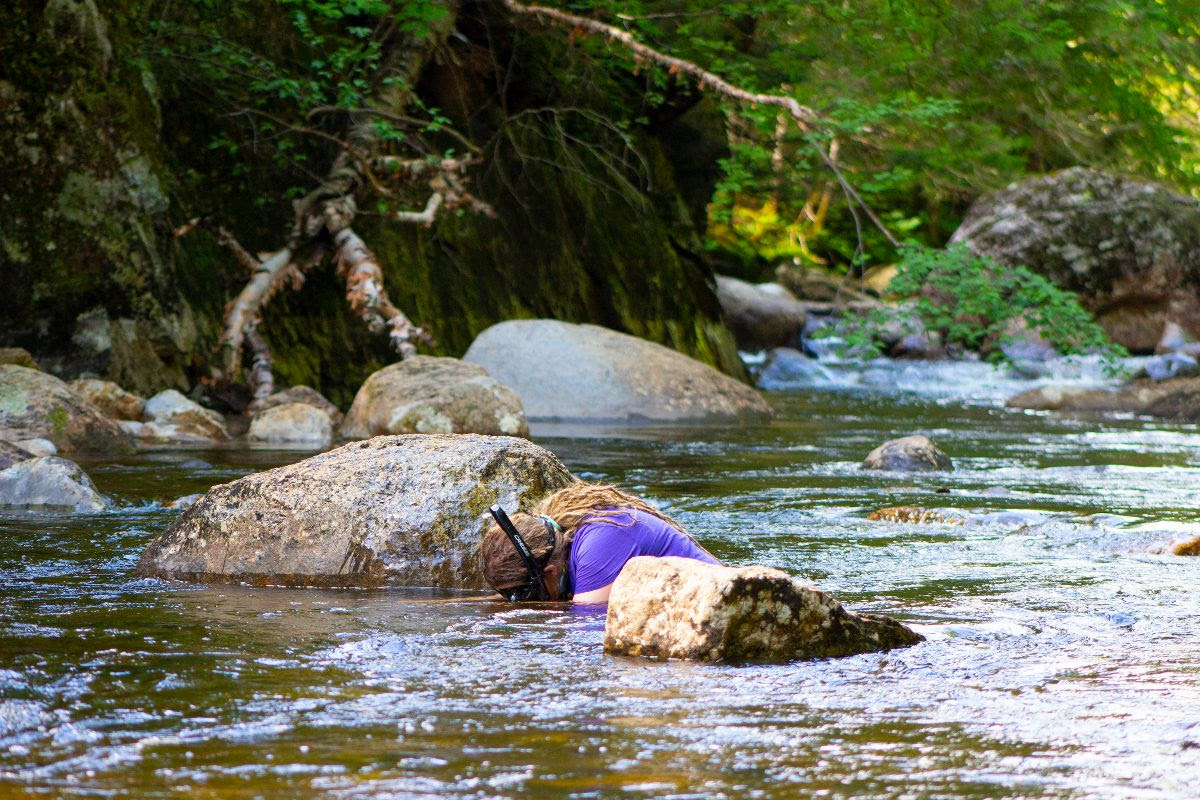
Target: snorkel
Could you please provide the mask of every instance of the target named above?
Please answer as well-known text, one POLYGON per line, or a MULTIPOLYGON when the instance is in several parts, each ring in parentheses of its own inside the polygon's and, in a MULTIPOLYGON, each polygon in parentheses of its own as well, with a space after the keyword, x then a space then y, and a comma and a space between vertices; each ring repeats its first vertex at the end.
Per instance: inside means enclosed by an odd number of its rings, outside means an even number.
MULTIPOLYGON (((517 587, 501 593, 509 602, 518 602, 531 599, 539 601, 552 600, 545 586, 543 565, 540 565, 525 541, 501 506, 497 504, 490 507, 489 512, 498 525, 515 547, 530 573, 530 582, 527 586, 517 587)), ((549 517, 541 516, 554 545, 547 555, 547 562, 557 548, 558 535, 562 529, 549 517)), ((559 579, 559 599, 567 599, 570 595, 571 587, 565 564, 559 579)))

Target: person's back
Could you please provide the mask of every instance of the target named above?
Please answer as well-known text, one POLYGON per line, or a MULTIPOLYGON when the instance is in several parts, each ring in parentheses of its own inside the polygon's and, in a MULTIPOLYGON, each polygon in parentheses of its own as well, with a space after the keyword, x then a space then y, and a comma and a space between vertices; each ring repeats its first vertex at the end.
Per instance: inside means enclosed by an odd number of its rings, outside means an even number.
POLYGON ((570 556, 570 570, 577 602, 603 602, 608 596, 598 597, 597 593, 610 587, 627 561, 638 556, 678 556, 713 563, 720 563, 692 539, 660 517, 636 509, 612 509, 603 516, 590 518, 579 526, 573 537, 570 556))

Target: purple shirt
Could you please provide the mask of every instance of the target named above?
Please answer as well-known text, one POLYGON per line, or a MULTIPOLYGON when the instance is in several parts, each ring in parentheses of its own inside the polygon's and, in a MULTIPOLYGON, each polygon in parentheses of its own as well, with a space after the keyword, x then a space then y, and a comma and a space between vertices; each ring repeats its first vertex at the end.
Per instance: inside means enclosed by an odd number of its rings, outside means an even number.
POLYGON ((720 564, 688 536, 654 515, 637 509, 630 509, 583 523, 576 531, 571 548, 569 567, 574 586, 574 593, 581 594, 607 586, 615 580, 627 561, 638 556, 678 556, 715 564, 720 564))

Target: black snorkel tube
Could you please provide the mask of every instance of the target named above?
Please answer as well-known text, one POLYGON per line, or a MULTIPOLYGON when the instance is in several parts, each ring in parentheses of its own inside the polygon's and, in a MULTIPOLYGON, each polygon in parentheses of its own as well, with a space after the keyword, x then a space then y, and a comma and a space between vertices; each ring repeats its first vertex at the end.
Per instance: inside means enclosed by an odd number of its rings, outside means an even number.
POLYGON ((515 547, 530 572, 531 577, 529 586, 516 588, 501 594, 512 603, 530 599, 541 601, 550 599, 548 591, 545 586, 543 569, 503 509, 497 504, 490 507, 490 514, 515 547))

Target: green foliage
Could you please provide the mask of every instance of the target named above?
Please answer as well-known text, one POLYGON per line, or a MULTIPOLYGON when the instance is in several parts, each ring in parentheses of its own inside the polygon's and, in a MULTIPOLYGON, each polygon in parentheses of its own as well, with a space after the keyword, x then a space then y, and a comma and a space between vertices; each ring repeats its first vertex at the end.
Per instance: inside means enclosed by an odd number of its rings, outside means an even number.
MULTIPOLYGON (((925 245, 940 246, 956 226, 966 205, 981 193, 1029 175, 1079 165, 1129 172, 1200 193, 1200 7, 1195 0, 938 0, 931 2, 884 0, 732 0, 717 7, 703 0, 613 0, 574 5, 577 10, 623 25, 654 46, 698 63, 752 90, 787 93, 822 113, 829 124, 821 131, 779 133, 775 108, 729 107, 732 152, 712 209, 716 231, 710 246, 771 256, 799 256, 840 268, 894 261, 895 250, 861 218, 857 220, 813 148, 831 152, 851 183, 893 231, 925 245), (739 214, 760 209, 769 197, 779 222, 776 232, 765 236, 760 225, 731 225, 739 214), (834 208, 816 225, 811 200, 834 187, 834 208), (779 244, 791 238, 793 252, 781 252, 779 244)), ((645 84, 660 93, 673 79, 662 70, 645 84)))
MULTIPOLYGON (((965 246, 957 245, 944 250, 910 248, 905 250, 889 292, 898 296, 914 298, 915 310, 927 330, 938 333, 945 344, 976 351, 986 344, 998 345, 1010 340, 1014 326, 1022 324, 1038 334, 1064 355, 1098 352, 1113 356, 1127 355, 1120 346, 1110 342, 1104 332, 1072 294, 1056 287, 1043 277, 1021 266, 1008 268, 988 257, 972 255, 965 246)), ((994 346, 986 352, 989 359, 999 361, 1005 358, 999 347, 994 346)))

